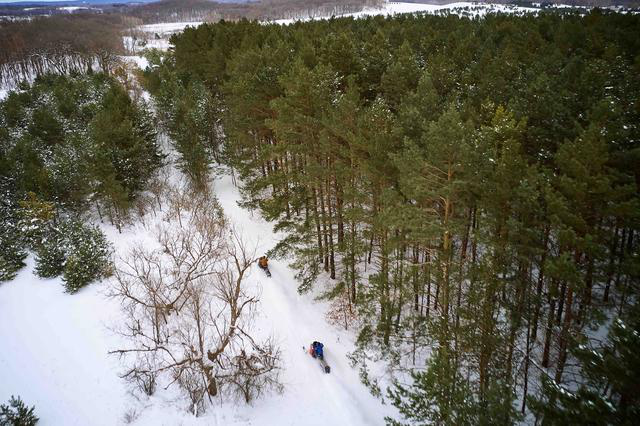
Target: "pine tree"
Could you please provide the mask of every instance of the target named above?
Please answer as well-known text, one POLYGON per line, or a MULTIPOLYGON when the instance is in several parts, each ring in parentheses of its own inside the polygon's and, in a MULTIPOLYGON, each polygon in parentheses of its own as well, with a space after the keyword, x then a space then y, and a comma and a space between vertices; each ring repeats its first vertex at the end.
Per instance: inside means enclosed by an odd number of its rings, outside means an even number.
POLYGON ((640 327, 640 308, 636 304, 624 318, 619 318, 613 321, 609 329, 608 341, 601 347, 591 348, 585 344, 574 345, 572 352, 581 365, 583 379, 577 389, 564 386, 547 377, 543 378, 543 393, 540 398, 530 397, 530 408, 543 425, 557 425, 571 423, 597 425, 630 425, 635 423, 640 413, 640 390, 636 375, 629 373, 640 371, 640 337, 637 331, 640 327))
POLYGON ((13 279, 18 271, 25 265, 24 261, 27 256, 25 248, 26 242, 23 234, 20 228, 20 218, 18 212, 18 206, 13 186, 8 178, 0 177, 0 281, 9 281, 13 279))
POLYGON ((10 396, 9 405, 0 404, 0 426, 33 426, 38 422, 39 418, 34 413, 34 407, 28 408, 21 399, 20 397, 10 396))
POLYGON ((62 275, 65 266, 68 248, 66 246, 67 242, 63 234, 54 226, 49 226, 48 230, 42 237, 40 243, 35 250, 36 254, 36 264, 35 271, 38 276, 44 278, 52 278, 62 275))
POLYGON ((65 224, 62 231, 65 236, 67 249, 66 258, 63 274, 63 281, 67 292, 74 293, 91 282, 111 275, 111 248, 103 233, 96 227, 85 225, 80 222, 73 221, 65 224))

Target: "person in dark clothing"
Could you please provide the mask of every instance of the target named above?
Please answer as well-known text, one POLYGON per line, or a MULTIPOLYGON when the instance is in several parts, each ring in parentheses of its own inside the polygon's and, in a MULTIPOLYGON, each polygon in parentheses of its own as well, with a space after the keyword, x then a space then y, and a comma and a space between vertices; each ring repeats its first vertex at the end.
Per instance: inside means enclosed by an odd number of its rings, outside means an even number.
POLYGON ((310 349, 310 354, 315 358, 323 359, 323 344, 319 342, 315 341, 311 344, 310 349))

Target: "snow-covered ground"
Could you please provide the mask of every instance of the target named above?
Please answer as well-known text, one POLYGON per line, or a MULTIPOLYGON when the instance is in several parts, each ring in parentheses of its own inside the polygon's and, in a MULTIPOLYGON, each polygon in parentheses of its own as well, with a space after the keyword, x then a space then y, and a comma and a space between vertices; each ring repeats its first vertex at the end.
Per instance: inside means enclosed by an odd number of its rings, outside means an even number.
POLYGON ((146 49, 152 49, 167 50, 170 46, 169 39, 171 35, 181 32, 188 27, 196 27, 202 24, 202 22, 180 22, 176 23, 161 23, 137 26, 138 33, 135 38, 130 35, 122 37, 126 51, 132 53, 136 53, 146 49))
POLYGON ((133 65, 137 67, 142 70, 144 70, 149 64, 148 60, 145 57, 141 56, 120 56, 121 60, 125 62, 133 65))
POLYGON ((6 402, 11 395, 20 395, 25 403, 35 406, 42 425, 54 425, 119 424, 123 408, 127 406, 127 391, 124 383, 118 378, 118 360, 106 354, 117 341, 106 326, 119 315, 119 307, 103 296, 106 283, 96 283, 72 296, 64 293, 61 279, 42 280, 33 275, 34 260, 30 256, 27 265, 12 282, 0 283, 0 401, 6 402))
MULTIPOLYGON (((284 393, 266 396, 249 406, 218 399, 203 417, 195 418, 186 411, 184 403, 174 390, 160 390, 150 399, 137 399, 117 374, 123 369, 117 358, 106 353, 118 347, 120 340, 111 330, 121 319, 118 303, 106 296, 110 281, 92 284, 75 295, 64 294, 61 279, 43 280, 33 274, 34 260, 29 258, 28 263, 15 280, 0 285, 0 401, 6 401, 12 395, 20 395, 27 404, 34 405, 43 425, 107 425, 122 424, 127 414, 135 419, 135 425, 212 425, 383 425, 385 415, 394 414, 390 407, 381 405, 360 382, 357 370, 352 369, 346 356, 353 347, 354 335, 329 324, 325 320, 326 304, 314 300, 312 295, 299 296, 294 273, 285 262, 273 260, 269 265, 273 276, 269 279, 254 265, 246 284, 262 293, 256 325, 258 335, 274 335, 282 349, 284 393), (330 374, 325 374, 317 363, 302 350, 315 339, 325 343, 326 358, 332 369, 330 374)), ((214 181, 214 189, 227 215, 249 244, 261 254, 273 247, 280 236, 273 233, 271 224, 237 205, 240 195, 228 175, 214 181)), ((150 234, 140 223, 130 227, 120 234, 108 225, 102 225, 118 254, 125 254, 134 241, 148 241, 150 234)))
MULTIPOLYGON (((471 16, 483 16, 487 13, 535 13, 540 9, 510 5, 485 3, 457 2, 440 5, 414 3, 390 2, 385 4, 382 8, 369 8, 359 12, 346 14, 341 16, 360 18, 362 17, 379 15, 390 16, 397 14, 412 13, 437 13, 445 11, 457 14, 467 14, 471 16)), ((281 24, 289 24, 298 21, 302 21, 320 18, 302 18, 300 19, 286 19, 276 20, 275 22, 281 24)))
POLYGON ((177 23, 163 23, 144 25, 137 27, 141 30, 145 32, 155 33, 162 34, 179 32, 184 31, 185 28, 190 27, 196 27, 203 23, 201 22, 179 22, 177 23))

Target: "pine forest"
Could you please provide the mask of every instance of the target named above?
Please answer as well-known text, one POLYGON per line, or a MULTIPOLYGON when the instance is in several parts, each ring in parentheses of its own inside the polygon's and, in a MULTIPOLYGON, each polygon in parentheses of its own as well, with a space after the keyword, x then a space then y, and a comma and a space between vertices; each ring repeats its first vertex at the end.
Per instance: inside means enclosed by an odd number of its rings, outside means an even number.
MULTIPOLYGON (((92 69, 92 55, 62 73, 49 69, 22 83, 0 101, 0 281, 12 281, 34 259, 34 274, 43 278, 61 277, 66 293, 75 293, 97 279, 112 282, 128 320, 125 336, 133 346, 110 348, 110 355, 138 357, 121 375, 150 395, 177 382, 194 416, 217 410, 212 397, 232 394, 248 404, 270 389, 283 390, 279 371, 287 368, 287 346, 278 347, 278 336, 266 338, 259 331, 259 297, 243 286, 255 261, 231 215, 227 221, 213 181, 229 174, 240 193, 238 206, 269 221, 278 238, 266 251, 275 277, 264 286, 280 286, 278 265, 290 265, 295 275, 290 297, 307 297, 328 309, 326 317, 338 333, 354 336, 342 361, 325 340, 332 378, 340 376, 340 363, 355 371, 364 389, 389 410, 375 420, 386 425, 633 425, 640 415, 640 14, 594 9, 585 13, 542 11, 536 14, 489 13, 478 18, 451 13, 328 18, 280 24, 243 19, 219 19, 172 34, 169 50, 145 49, 146 66, 132 72, 108 55, 110 65, 92 69), (129 258, 114 256, 113 238, 101 230, 107 225, 126 235, 137 215, 158 226, 159 250, 136 245, 129 258), (187 186, 168 190, 167 166, 173 161, 187 186)), ((0 424, 12 425, 10 419, 11 407, 2 405, 0 424)), ((20 398, 10 402, 31 417, 20 398)), ((18 64, 2 66, 17 73, 18 64)))

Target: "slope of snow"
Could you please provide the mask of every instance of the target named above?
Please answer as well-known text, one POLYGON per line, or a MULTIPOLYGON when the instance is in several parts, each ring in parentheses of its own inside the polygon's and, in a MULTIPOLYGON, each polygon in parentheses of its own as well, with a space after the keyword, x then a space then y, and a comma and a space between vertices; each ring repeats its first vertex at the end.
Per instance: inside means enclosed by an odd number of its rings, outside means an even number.
POLYGON ((34 259, 29 257, 26 266, 13 281, 0 284, 0 402, 4 403, 12 395, 20 395, 26 404, 36 406, 36 413, 41 419, 40 425, 58 425, 117 424, 121 422, 122 411, 127 403, 126 387, 117 374, 119 367, 116 359, 106 354, 117 342, 106 326, 115 317, 119 315, 119 307, 103 296, 104 284, 96 283, 74 295, 64 294, 61 279, 43 280, 33 276, 34 259))
POLYGON ((58 10, 63 10, 71 13, 79 10, 86 10, 90 9, 88 7, 80 6, 67 6, 63 7, 59 7, 58 10))

